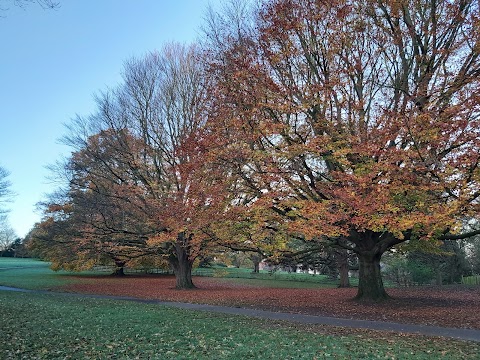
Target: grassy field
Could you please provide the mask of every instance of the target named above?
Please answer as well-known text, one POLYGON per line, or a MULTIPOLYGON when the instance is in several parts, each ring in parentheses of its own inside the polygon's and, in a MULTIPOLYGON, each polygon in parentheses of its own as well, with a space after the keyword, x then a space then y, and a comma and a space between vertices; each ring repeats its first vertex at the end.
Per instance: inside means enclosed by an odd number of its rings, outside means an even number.
POLYGON ((175 309, 161 306, 118 301, 74 297, 58 294, 47 295, 41 294, 0 292, 0 320, 3 328, 0 334, 0 353, 3 359, 323 359, 327 358, 338 359, 477 359, 480 348, 476 344, 420 338, 413 342, 411 338, 395 336, 373 337, 366 335, 332 337, 298 325, 258 320, 237 316, 231 316, 175 309))
MULTIPOLYGON (((104 275, 109 270, 97 271, 92 271, 77 273, 62 271, 54 272, 50 270, 48 263, 33 259, 0 258, 0 285, 13 286, 30 289, 48 289, 77 281, 81 281, 81 276, 88 276, 97 274, 104 275), (70 276, 75 274, 75 278, 70 276)), ((259 273, 252 273, 251 269, 237 268, 200 268, 194 270, 193 275, 198 276, 216 277, 219 280, 259 287, 296 288, 331 288, 337 286, 337 281, 330 279, 326 276, 322 275, 312 275, 308 274, 280 272, 270 273, 266 270, 259 273)), ((353 279, 353 284, 357 279, 353 279)))
POLYGON ((231 278, 225 277, 227 278, 217 278, 218 283, 219 282, 231 283, 245 285, 262 288, 296 288, 307 289, 330 288, 336 288, 338 285, 334 283, 325 282, 327 283, 308 282, 291 280, 285 280, 267 279, 243 278, 239 277, 231 278))
POLYGON ((0 285, 10 286, 31 289, 47 289, 51 287, 65 284, 69 282, 63 274, 63 272, 54 272, 49 269, 49 264, 38 260, 32 259, 0 258, 0 285))
POLYGON ((81 280, 81 277, 89 275, 98 274, 98 272, 90 272, 74 273, 80 278, 76 280, 70 277, 71 272, 62 271, 54 272, 49 267, 49 263, 33 259, 11 258, 0 258, 0 285, 31 289, 48 289, 81 280))
POLYGON ((467 285, 480 285, 480 275, 472 275, 474 276, 463 277, 462 275, 462 284, 467 285))
MULTIPOLYGON (((303 325, 204 312, 197 312, 141 303, 88 298, 62 294, 43 294, 0 291, 0 359, 336 359, 479 359, 480 344, 466 342, 375 332, 358 331, 354 334, 330 336, 328 327, 303 325)), ((71 280, 62 273, 54 273, 48 269, 48 264, 32 260, 0 259, 0 285, 35 288, 51 288, 71 280)), ((80 275, 75 281, 82 281, 80 275)))
MULTIPOLYGON (((303 288, 334 287, 338 286, 338 280, 330 278, 325 275, 316 275, 301 273, 291 273, 283 271, 277 271, 273 272, 262 270, 258 273, 253 273, 251 269, 239 268, 211 267, 213 268, 197 268, 192 273, 197 276, 205 276, 219 278, 231 279, 233 282, 258 286, 263 287, 298 288, 303 288)), ((358 279, 351 279, 352 285, 358 285, 358 279)))

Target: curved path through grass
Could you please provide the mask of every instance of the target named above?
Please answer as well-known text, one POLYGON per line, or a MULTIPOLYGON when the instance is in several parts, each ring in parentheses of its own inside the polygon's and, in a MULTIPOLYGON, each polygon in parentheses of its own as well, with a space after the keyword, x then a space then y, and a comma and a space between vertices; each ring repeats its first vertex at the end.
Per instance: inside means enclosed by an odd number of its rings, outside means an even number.
POLYGON ((174 307, 184 309, 205 311, 236 315, 240 315, 268 319, 294 322, 304 324, 316 324, 341 327, 345 327, 365 329, 381 331, 390 331, 413 334, 419 334, 427 336, 435 336, 480 342, 480 330, 451 328, 421 325, 405 324, 390 322, 363 320, 347 319, 331 317, 286 313, 234 307, 176 302, 169 302, 157 300, 149 300, 123 296, 92 295, 86 294, 53 292, 42 290, 35 290, 23 289, 12 287, 0 286, 0 291, 12 291, 47 294, 55 294, 67 296, 106 299, 130 301, 151 304, 156 304, 174 307))

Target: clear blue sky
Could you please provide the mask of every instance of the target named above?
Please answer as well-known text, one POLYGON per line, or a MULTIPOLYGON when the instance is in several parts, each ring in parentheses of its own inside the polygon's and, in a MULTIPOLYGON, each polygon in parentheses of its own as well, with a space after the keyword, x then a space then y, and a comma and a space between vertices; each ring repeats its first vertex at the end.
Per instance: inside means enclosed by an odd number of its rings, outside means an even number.
POLYGON ((12 189, 17 195, 10 205, 10 222, 19 237, 23 237, 40 218, 40 214, 35 212, 35 204, 45 198, 44 194, 50 192, 54 186, 48 183, 46 166, 69 154, 71 149, 59 144, 58 140, 65 132, 64 124, 77 115, 87 115, 94 110, 93 93, 119 83, 123 62, 132 56, 141 56, 149 51, 161 48, 164 43, 171 41, 192 42, 198 37, 206 8, 209 3, 216 9, 222 0, 59 0, 62 6, 56 10, 43 10, 36 4, 30 5, 24 10, 11 6, 9 10, 1 13, 0 22, 0 165, 9 170, 12 189))

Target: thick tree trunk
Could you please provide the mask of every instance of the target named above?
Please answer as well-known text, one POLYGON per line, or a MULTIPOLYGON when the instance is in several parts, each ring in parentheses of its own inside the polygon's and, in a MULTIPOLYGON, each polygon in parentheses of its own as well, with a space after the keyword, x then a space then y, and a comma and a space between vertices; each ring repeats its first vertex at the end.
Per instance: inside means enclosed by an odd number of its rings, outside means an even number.
POLYGON ((341 264, 341 266, 339 268, 340 279, 339 284, 339 288, 346 288, 350 287, 349 274, 349 270, 348 263, 346 264, 341 264))
POLYGON ((172 265, 174 271, 176 282, 176 289, 190 289, 195 288, 192 279, 192 262, 187 260, 179 261, 172 265))
POLYGON ((384 300, 389 298, 384 288, 380 270, 380 261, 382 254, 378 253, 365 252, 363 253, 358 253, 359 265, 359 281, 358 292, 356 298, 357 300, 376 301, 384 300))
POLYGON ((348 253, 346 249, 337 249, 335 252, 335 257, 340 277, 339 286, 341 288, 345 288, 350 287, 349 274, 348 253))
POLYGON ((185 243, 189 240, 184 239, 184 235, 179 233, 179 238, 175 244, 174 249, 174 254, 171 255, 170 259, 170 263, 173 269, 176 280, 176 289, 190 289, 195 288, 192 279, 192 275, 193 259, 190 259, 188 252, 188 245, 185 243))
POLYGON ((252 254, 250 258, 252 261, 254 266, 253 273, 259 273, 260 267, 260 263, 262 259, 261 258, 258 254, 252 254))
POLYGON ((435 272, 436 272, 436 276, 435 283, 438 287, 439 286, 443 285, 443 281, 442 272, 440 268, 441 267, 436 267, 435 272))
POLYGON ((125 276, 124 267, 126 263, 127 262, 118 259, 114 259, 115 265, 116 267, 112 274, 112 276, 125 276))
POLYGON ((115 276, 125 276, 124 268, 122 267, 116 267, 112 274, 110 275, 115 276))

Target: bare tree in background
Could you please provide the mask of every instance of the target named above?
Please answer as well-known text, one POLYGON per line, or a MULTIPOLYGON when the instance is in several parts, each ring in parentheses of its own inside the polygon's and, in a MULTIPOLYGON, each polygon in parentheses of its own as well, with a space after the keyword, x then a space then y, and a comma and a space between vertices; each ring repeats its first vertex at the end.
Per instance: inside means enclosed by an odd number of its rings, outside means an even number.
POLYGON ((209 5, 204 16, 204 25, 200 28, 203 34, 202 47, 207 48, 210 53, 214 52, 217 57, 221 56, 227 49, 229 42, 239 42, 250 37, 255 27, 254 20, 255 0, 230 0, 224 2, 218 10, 209 5))
POLYGON ((4 252, 10 248, 14 243, 17 237, 17 236, 15 232, 8 222, 7 223, 6 217, 3 217, 0 221, 0 257, 2 256, 4 252))
POLYGON ((44 9, 57 9, 61 6, 59 1, 51 0, 0 0, 0 11, 5 11, 9 10, 12 5, 21 8, 25 9, 27 7, 32 4, 36 4, 40 6, 44 9))
POLYGON ((5 202, 6 203, 10 201, 13 194, 11 190, 10 189, 11 184, 9 180, 6 178, 9 176, 9 172, 4 168, 0 166, 0 216, 4 215, 8 211, 4 209, 5 202))

